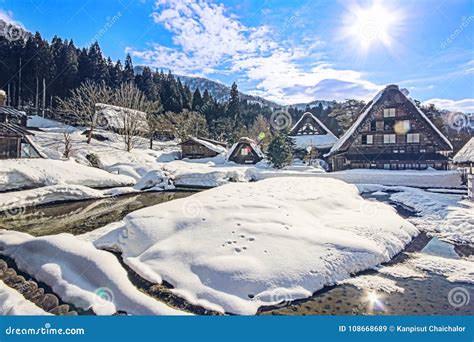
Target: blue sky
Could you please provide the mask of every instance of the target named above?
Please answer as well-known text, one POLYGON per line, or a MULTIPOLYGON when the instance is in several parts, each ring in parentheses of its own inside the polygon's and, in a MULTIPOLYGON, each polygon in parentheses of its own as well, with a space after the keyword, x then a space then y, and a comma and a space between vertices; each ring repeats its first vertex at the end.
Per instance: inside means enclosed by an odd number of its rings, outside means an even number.
POLYGON ((411 96, 422 101, 430 101, 450 110, 474 111, 474 2, 470 0, 367 1, 249 0, 204 1, 196 0, 95 0, 0 0, 0 18, 20 23, 30 31, 39 31, 49 40, 55 35, 73 39, 79 47, 98 39, 105 55, 122 60, 128 51, 133 56, 135 64, 146 64, 156 67, 170 68, 174 73, 204 76, 230 85, 235 80, 242 91, 261 96, 285 104, 310 101, 316 99, 335 99, 358 98, 367 100, 385 84, 396 83, 410 91, 411 96))

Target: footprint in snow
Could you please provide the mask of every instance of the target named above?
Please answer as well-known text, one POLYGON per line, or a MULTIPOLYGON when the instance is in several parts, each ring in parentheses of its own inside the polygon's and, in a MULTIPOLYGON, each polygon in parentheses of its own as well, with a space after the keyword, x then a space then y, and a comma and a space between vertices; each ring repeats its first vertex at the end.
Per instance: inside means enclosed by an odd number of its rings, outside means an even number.
POLYGON ((233 250, 237 253, 240 253, 241 251, 241 249, 240 248, 236 248, 233 250))

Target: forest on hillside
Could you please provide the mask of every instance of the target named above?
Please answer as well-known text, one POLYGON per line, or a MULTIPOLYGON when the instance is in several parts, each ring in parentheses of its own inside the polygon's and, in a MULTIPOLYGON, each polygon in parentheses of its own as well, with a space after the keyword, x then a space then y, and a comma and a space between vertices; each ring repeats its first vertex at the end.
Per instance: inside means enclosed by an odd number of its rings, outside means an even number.
MULTIPOLYGON (((356 119, 364 105, 364 101, 349 99, 325 107, 321 104, 303 109, 295 106, 276 108, 241 99, 236 84, 232 85, 228 98, 224 100, 217 100, 209 90, 196 88, 192 89, 170 71, 154 70, 148 67, 140 68, 140 73, 135 73, 132 58, 128 54, 123 62, 105 57, 98 42, 86 47, 78 48, 73 41, 55 36, 49 43, 38 31, 34 34, 27 34, 21 39, 13 40, 0 37, 0 88, 8 92, 8 105, 26 110, 29 114, 44 113, 57 116, 61 109, 60 104, 85 82, 103 85, 116 90, 126 83, 132 83, 145 95, 148 100, 160 104, 152 108, 158 108, 153 115, 167 117, 171 127, 188 121, 189 130, 176 135, 195 133, 231 142, 245 135, 255 139, 265 137, 265 143, 272 136, 274 129, 269 123, 275 117, 275 113, 284 113, 287 127, 297 121, 305 111, 310 111, 338 136, 342 135, 356 119), (195 132, 196 123, 201 123, 199 130, 195 132)), ((457 150, 470 137, 469 127, 454 127, 446 123, 447 112, 432 106, 423 106, 419 106, 450 139, 457 150)))

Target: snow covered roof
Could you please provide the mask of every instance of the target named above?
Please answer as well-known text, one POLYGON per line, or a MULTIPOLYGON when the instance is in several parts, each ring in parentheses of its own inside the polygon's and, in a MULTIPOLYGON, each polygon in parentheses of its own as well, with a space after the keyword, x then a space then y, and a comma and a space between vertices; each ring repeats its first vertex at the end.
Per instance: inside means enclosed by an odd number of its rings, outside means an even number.
POLYGON ((251 147, 260 158, 265 158, 265 156, 258 145, 255 141, 247 137, 241 137, 238 142, 234 144, 228 152, 228 157, 232 156, 232 155, 239 144, 247 144, 251 146, 251 147))
POLYGON ((388 90, 393 89, 397 89, 401 97, 406 99, 412 104, 419 114, 431 127, 442 139, 452 150, 453 147, 450 141, 446 138, 426 115, 418 107, 415 103, 414 100, 407 96, 401 91, 400 91, 396 85, 388 85, 375 96, 364 108, 361 115, 357 119, 354 123, 333 146, 330 151, 326 156, 332 155, 339 151, 347 140, 352 136, 353 136, 357 129, 365 119, 370 112, 374 107, 381 99, 383 94, 388 90))
POLYGON ((453 162, 456 163, 474 163, 474 137, 469 140, 453 158, 453 162))
POLYGON ((309 117, 310 118, 315 121, 316 121, 317 124, 320 125, 323 130, 329 135, 335 136, 319 119, 310 112, 305 112, 297 122, 291 129, 290 132, 291 132, 300 124, 302 120, 309 117))
POLYGON ((0 114, 4 114, 13 116, 18 118, 27 116, 25 112, 21 111, 9 106, 0 106, 0 114))
POLYGON ((190 137, 185 141, 181 142, 180 145, 190 141, 193 141, 199 144, 204 146, 209 149, 219 154, 222 153, 227 152, 227 149, 220 145, 214 144, 208 141, 200 138, 194 137, 190 137))
POLYGON ((147 114, 141 111, 123 107, 100 103, 96 103, 96 119, 99 126, 118 128, 123 128, 123 115, 126 114, 133 115, 144 124, 140 125, 145 127, 146 118, 147 114))

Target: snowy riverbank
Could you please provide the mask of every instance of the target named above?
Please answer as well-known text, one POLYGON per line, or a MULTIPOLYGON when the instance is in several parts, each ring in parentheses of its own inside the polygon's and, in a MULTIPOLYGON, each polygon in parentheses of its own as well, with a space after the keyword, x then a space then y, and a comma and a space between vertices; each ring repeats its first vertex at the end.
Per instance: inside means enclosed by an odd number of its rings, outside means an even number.
POLYGON ((274 178, 250 184, 230 184, 203 192, 185 199, 170 202, 140 210, 128 215, 122 222, 96 231, 83 237, 94 242, 97 247, 113 248, 121 252, 125 262, 143 277, 152 282, 167 281, 175 287, 173 292, 193 304, 217 311, 241 314, 254 314, 260 306, 307 297, 323 287, 347 278, 352 274, 388 261, 405 246, 418 231, 415 227, 397 215, 394 209, 387 205, 362 199, 359 195, 356 187, 337 180, 313 178, 274 178))

